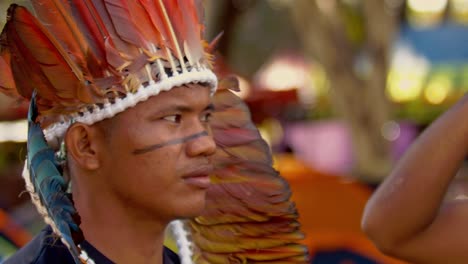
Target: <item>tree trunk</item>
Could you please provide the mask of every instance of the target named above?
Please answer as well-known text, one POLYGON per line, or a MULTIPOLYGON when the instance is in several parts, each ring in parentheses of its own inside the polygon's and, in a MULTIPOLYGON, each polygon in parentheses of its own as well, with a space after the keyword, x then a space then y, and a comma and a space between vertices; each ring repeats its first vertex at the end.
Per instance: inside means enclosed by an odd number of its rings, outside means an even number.
POLYGON ((382 127, 390 118, 390 105, 385 95, 386 77, 389 51, 397 23, 396 17, 387 10, 383 0, 365 0, 362 4, 363 24, 365 35, 364 40, 358 44, 350 40, 346 27, 346 21, 342 13, 342 7, 334 0, 321 1, 322 5, 327 1, 329 9, 320 9, 316 0, 296 0, 290 9, 295 24, 302 41, 304 53, 308 57, 321 63, 329 76, 331 93, 331 100, 334 108, 348 126, 353 140, 355 164, 354 174, 362 180, 372 183, 379 182, 387 173, 391 166, 389 142, 385 139, 382 133, 382 127), (360 72, 356 64, 360 58, 364 66, 364 72, 360 72), (332 6, 333 2, 337 6, 332 6))

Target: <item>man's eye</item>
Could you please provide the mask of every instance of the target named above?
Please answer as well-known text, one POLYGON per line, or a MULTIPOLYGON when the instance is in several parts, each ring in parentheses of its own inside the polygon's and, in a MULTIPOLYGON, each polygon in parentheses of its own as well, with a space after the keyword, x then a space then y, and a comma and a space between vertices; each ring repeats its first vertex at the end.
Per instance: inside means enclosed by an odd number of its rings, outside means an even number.
POLYGON ((164 120, 175 123, 180 123, 181 119, 181 115, 171 115, 163 117, 164 120))
POLYGON ((210 121, 212 117, 212 113, 207 113, 203 115, 201 121, 204 122, 208 122, 210 121))

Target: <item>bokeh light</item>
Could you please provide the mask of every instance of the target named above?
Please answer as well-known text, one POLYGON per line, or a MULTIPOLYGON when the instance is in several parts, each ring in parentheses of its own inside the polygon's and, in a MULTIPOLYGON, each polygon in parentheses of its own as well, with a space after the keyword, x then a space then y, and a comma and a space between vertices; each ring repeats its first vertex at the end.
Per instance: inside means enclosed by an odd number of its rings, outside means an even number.
POLYGON ((439 104, 443 103, 446 98, 448 97, 449 93, 452 89, 452 83, 451 76, 446 74, 440 74, 432 78, 424 92, 424 95, 426 99, 429 103, 435 104, 439 104))

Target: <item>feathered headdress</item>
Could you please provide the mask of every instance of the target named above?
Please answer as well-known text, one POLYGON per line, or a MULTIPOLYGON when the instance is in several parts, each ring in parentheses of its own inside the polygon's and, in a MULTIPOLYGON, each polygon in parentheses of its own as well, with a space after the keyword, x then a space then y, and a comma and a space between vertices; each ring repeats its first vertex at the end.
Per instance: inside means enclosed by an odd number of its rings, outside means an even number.
MULTIPOLYGON (((163 91, 188 83, 203 83, 209 86, 214 94, 218 85, 217 77, 212 71, 211 47, 201 38, 203 30, 201 0, 33 0, 36 15, 32 15, 26 8, 16 5, 9 7, 7 23, 1 35, 0 72, 0 91, 10 95, 32 99, 29 111, 28 156, 23 176, 34 203, 43 217, 70 250, 77 263, 86 262, 85 253, 77 246, 85 239, 79 227, 80 221, 71 199, 66 193, 67 185, 62 176, 62 169, 53 155, 71 122, 91 124, 112 116, 163 91)), ((228 89, 236 89, 237 83, 232 78, 220 82, 220 90, 214 95, 215 109, 213 131, 218 150, 214 157, 216 170, 212 178, 213 186, 208 190, 206 212, 191 221, 176 221, 171 225, 177 240, 182 263, 307 263, 307 250, 297 243, 302 237, 294 204, 290 200, 289 186, 272 167, 271 154, 251 120, 247 107, 228 89)))
POLYGON ((134 1, 124 0, 79 0, 74 1, 54 0, 32 0, 37 17, 33 16, 26 8, 14 5, 8 10, 8 20, 2 34, 2 44, 0 64, 0 88, 9 94, 18 94, 26 98, 31 98, 32 92, 37 91, 38 120, 44 130, 47 141, 55 148, 72 121, 76 121, 91 124, 110 117, 158 93, 186 83, 197 82, 209 84, 214 92, 217 85, 217 79, 211 70, 212 58, 207 51, 208 46, 201 38, 203 27, 200 21, 200 5, 192 0, 138 0, 134 1))

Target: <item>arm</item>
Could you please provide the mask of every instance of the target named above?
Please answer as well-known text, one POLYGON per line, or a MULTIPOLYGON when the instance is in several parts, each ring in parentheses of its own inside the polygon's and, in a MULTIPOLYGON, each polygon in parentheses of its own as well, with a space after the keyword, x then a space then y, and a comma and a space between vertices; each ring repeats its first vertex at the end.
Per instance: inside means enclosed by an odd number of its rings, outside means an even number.
POLYGON ((367 203, 362 222, 363 229, 374 242, 384 253, 416 263, 468 263, 468 201, 453 201, 442 204, 446 192, 450 183, 463 161, 467 153, 468 139, 468 96, 466 96, 432 124, 416 141, 367 203))

